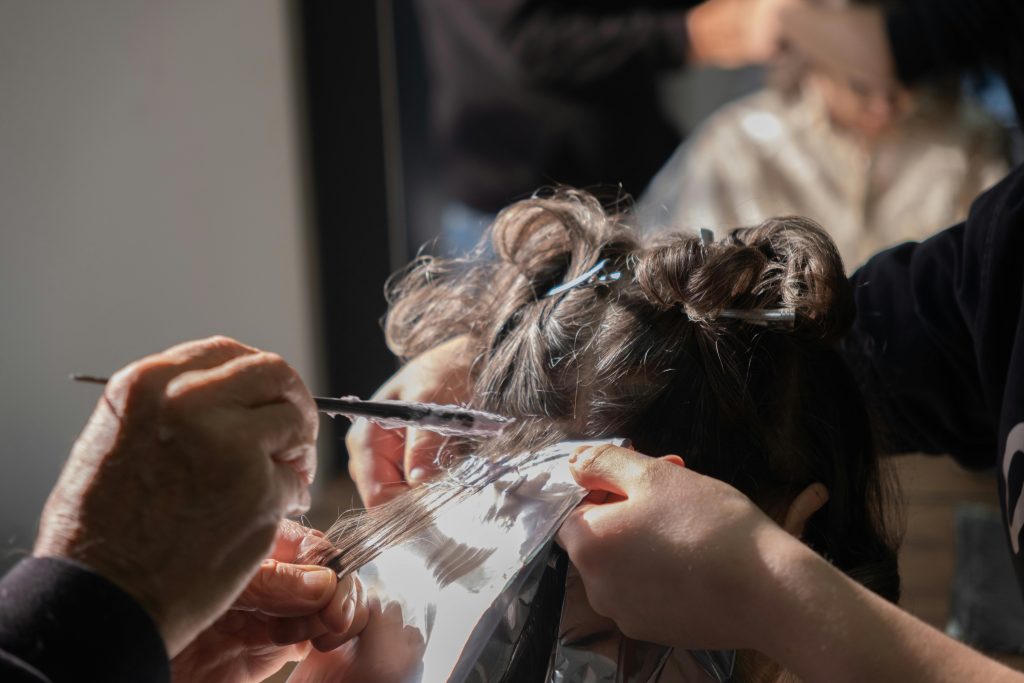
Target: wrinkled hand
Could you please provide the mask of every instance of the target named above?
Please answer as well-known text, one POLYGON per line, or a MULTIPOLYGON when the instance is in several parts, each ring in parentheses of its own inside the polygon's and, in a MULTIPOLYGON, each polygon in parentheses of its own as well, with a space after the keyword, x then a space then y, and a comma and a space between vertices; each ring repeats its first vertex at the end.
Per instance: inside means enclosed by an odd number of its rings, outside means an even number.
POLYGON ((322 533, 287 520, 281 523, 274 549, 232 607, 180 653, 172 662, 173 680, 177 683, 253 683, 264 680, 287 662, 301 660, 314 648, 327 652, 358 635, 366 625, 368 614, 366 595, 357 577, 351 574, 339 582, 334 571, 322 567, 292 564, 300 557, 307 555, 320 544, 326 544, 322 533))
MULTIPOLYGON (((444 437, 431 432, 412 429, 385 429, 367 420, 357 420, 347 432, 346 441, 349 457, 349 471, 366 507, 376 506, 393 498, 414 484, 430 478, 437 471, 436 456, 444 437)), ((384 384, 373 396, 374 400, 396 400, 457 404, 468 399, 470 392, 469 368, 472 359, 466 357, 466 339, 461 337, 449 341, 413 359, 384 384)))
POLYGON ((289 679, 289 683, 403 683, 415 679, 412 674, 421 667, 425 644, 421 631, 416 627, 406 625, 399 604, 392 602, 383 605, 372 593, 369 602, 369 620, 359 637, 330 652, 312 652, 296 668, 289 679))
POLYGON ((576 481, 593 492, 583 504, 570 515, 557 537, 581 575, 590 604, 598 613, 613 619, 623 633, 631 638, 690 649, 727 649, 752 647, 761 636, 746 631, 746 611, 763 592, 766 574, 759 548, 784 544, 802 545, 770 520, 748 498, 729 485, 685 469, 676 455, 656 460, 623 448, 600 446, 578 453, 571 467, 576 481))
POLYGON ((282 515, 296 513, 308 506, 308 487, 315 474, 316 404, 298 376, 281 358, 223 337, 183 344, 136 362, 115 374, 77 442, 43 512, 34 555, 74 558, 117 584, 150 612, 172 657, 233 603, 271 548, 282 515))

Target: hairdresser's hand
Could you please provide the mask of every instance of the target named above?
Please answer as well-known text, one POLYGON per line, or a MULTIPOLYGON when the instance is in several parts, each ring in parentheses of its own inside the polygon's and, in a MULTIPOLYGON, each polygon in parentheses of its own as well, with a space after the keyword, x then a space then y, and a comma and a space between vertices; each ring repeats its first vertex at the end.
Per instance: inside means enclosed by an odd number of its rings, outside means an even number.
POLYGON ((418 679, 412 674, 420 668, 425 647, 423 635, 419 628, 406 624, 400 606, 394 602, 383 604, 372 592, 369 599, 369 620, 359 637, 330 652, 311 652, 303 662, 298 665, 289 679, 289 683, 402 683, 418 679))
POLYGON ((596 493, 573 513, 558 535, 582 577, 588 599, 593 609, 612 618, 626 636, 688 649, 756 649, 786 668, 799 680, 850 683, 862 681, 899 681, 903 683, 1024 683, 1024 677, 935 630, 847 577, 769 519, 733 487, 671 464, 619 448, 601 446, 579 456, 573 466, 574 477, 596 493))
MULTIPOLYGON (((410 429, 384 429, 367 420, 357 420, 347 433, 346 444, 349 454, 349 471, 366 506, 371 507, 390 500, 409 487, 431 477, 436 471, 435 458, 444 438, 432 432, 410 429)), ((466 356, 467 339, 461 337, 449 341, 411 360, 379 389, 372 398, 455 404, 466 400, 470 394, 469 367, 472 359, 466 356)))
POLYGON ((314 477, 317 415, 313 399, 295 372, 281 358, 222 337, 180 345, 127 366, 113 377, 76 444, 43 512, 34 554, 76 559, 120 586, 148 611, 162 634, 169 652, 173 657, 237 598, 273 545, 280 518, 308 507, 308 486, 314 477))
POLYGON ((353 574, 338 582, 334 571, 319 566, 294 564, 300 557, 314 554, 318 545, 327 543, 320 532, 286 520, 281 525, 273 551, 233 605, 172 661, 173 680, 178 683, 253 683, 263 680, 289 661, 299 661, 314 648, 327 652, 360 634, 368 619, 367 599, 361 584, 353 574))
POLYGON ((777 55, 782 42, 781 16, 788 7, 801 3, 801 0, 707 0, 692 9, 686 18, 689 37, 690 59, 692 63, 730 68, 766 62, 777 55))
POLYGON ((614 620, 625 635, 632 638, 686 648, 719 649, 751 647, 760 635, 746 632, 747 614, 766 579, 757 549, 770 546, 776 549, 793 544, 804 547, 771 521, 749 499, 729 485, 685 469, 673 455, 659 461, 622 448, 601 446, 578 453, 571 467, 578 482, 593 492, 562 526, 558 538, 582 576, 588 600, 597 612, 614 620))

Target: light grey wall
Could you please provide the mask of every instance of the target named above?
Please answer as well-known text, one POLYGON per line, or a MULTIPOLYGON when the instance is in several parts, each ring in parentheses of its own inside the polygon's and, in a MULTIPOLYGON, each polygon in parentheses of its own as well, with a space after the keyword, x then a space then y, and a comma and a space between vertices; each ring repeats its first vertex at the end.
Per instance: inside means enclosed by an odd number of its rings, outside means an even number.
POLYGON ((187 339, 222 333, 283 354, 317 388, 315 330, 301 185, 290 38, 284 0, 0 0, 0 459, 0 566, 31 546, 39 511, 71 444, 100 394, 97 387, 69 383, 68 372, 108 373, 132 359, 187 339))

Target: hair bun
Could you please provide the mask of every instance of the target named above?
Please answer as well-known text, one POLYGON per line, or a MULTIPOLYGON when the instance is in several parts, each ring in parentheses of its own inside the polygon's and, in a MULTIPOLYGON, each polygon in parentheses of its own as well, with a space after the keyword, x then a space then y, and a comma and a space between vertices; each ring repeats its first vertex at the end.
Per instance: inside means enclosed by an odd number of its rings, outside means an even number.
POLYGON ((579 253, 592 250, 595 244, 600 244, 608 222, 598 200, 587 193, 569 189, 555 189, 548 195, 539 195, 510 205, 499 213, 491 228, 491 241, 495 254, 503 261, 516 265, 519 272, 528 277, 544 276, 554 270, 564 271, 579 253))
POLYGON ((525 283, 531 291, 531 298, 541 297, 550 288, 584 272, 604 257, 621 258, 637 247, 629 231, 620 220, 620 216, 607 214, 596 197, 586 192, 565 188, 556 188, 547 193, 514 203, 500 212, 491 227, 490 236, 491 245, 499 260, 513 265, 513 271, 521 277, 519 282, 495 282, 499 286, 513 288, 525 283))
POLYGON ((800 217, 783 217, 768 220, 756 227, 733 230, 725 239, 705 245, 696 236, 674 236, 668 241, 644 250, 636 257, 635 274, 640 291, 655 305, 664 307, 681 306, 691 319, 711 325, 725 309, 789 309, 795 312, 794 333, 828 342, 837 339, 848 329, 853 317, 852 295, 837 248, 825 231, 814 221, 800 217))

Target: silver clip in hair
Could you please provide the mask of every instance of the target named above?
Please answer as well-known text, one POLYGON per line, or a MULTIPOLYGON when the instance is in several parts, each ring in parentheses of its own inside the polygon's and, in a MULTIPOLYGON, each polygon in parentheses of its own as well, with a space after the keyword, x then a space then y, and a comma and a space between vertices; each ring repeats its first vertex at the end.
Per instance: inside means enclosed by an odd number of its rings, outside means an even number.
POLYGON ((791 325, 795 324, 796 318, 796 310, 791 308, 784 309, 748 309, 744 310, 734 309, 725 309, 719 312, 718 317, 723 318, 737 319, 746 322, 767 326, 772 324, 791 325))
POLYGON ((707 228, 701 228, 699 232, 700 241, 704 247, 711 245, 714 241, 714 235, 713 231, 707 228))
POLYGON ((618 271, 610 273, 603 273, 610 260, 606 258, 600 261, 590 269, 572 280, 552 288, 545 294, 545 298, 557 295, 575 288, 592 284, 607 283, 615 282, 621 279, 622 273, 618 271))

